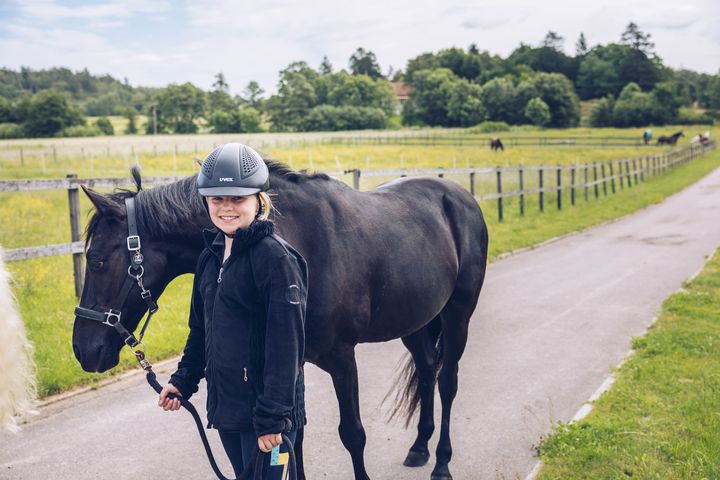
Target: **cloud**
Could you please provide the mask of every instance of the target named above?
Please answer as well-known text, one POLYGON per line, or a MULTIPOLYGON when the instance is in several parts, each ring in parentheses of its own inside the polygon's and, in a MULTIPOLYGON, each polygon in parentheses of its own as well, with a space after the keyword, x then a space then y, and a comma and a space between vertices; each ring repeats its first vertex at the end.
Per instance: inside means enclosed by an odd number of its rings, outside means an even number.
POLYGON ((27 1, 15 1, 21 19, 52 23, 57 23, 67 20, 77 19, 100 23, 111 20, 127 19, 139 14, 151 14, 164 12, 171 8, 170 2, 166 0, 143 1, 135 0, 116 0, 103 3, 94 3, 86 5, 64 5, 54 0, 31 0, 27 1))

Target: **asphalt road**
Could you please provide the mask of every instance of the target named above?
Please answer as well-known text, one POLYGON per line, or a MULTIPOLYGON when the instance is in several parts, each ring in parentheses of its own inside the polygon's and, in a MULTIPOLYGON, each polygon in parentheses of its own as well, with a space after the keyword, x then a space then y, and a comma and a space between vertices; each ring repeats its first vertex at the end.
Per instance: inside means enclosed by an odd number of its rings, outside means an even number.
MULTIPOLYGON (((468 346, 460 365, 459 391, 455 402, 451 432, 455 452, 450 467, 455 479, 523 479, 534 466, 533 446, 558 420, 569 421, 628 352, 632 338, 643 334, 652 322, 664 299, 700 268, 720 242, 720 168, 696 184, 661 203, 619 220, 492 263, 473 319, 468 346)), ((17 435, 0 433, 0 479, 213 478, 189 415, 183 412, 167 413, 156 407, 156 397, 141 377, 137 376, 48 406, 17 435)), ((414 429, 406 430, 398 423, 386 424, 382 400, 393 381, 395 369, 405 349, 397 342, 358 346, 362 412, 368 438, 366 461, 372 479, 429 479, 434 456, 427 466, 410 470, 400 465, 414 437, 414 429)), ((309 364, 306 375, 308 421, 305 454, 308 478, 352 479, 351 463, 337 436, 337 408, 329 377, 309 364)), ((194 403, 202 407, 205 397, 197 396, 194 403)), ((229 463, 223 459, 222 466, 230 474, 229 463)), ((214 434, 214 446, 222 451, 214 434)), ((430 444, 434 450, 437 432, 430 444)), ((147 342, 152 346, 152 329, 147 342)))

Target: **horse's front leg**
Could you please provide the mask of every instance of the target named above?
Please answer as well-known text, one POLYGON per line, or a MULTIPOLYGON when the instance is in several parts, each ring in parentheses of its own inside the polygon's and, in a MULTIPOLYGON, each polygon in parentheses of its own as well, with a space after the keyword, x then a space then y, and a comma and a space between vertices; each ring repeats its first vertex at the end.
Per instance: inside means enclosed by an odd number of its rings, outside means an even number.
POLYGON ((354 345, 341 345, 321 357, 317 365, 331 375, 339 405, 340 421, 338 430, 342 443, 350 453, 356 480, 369 480, 364 463, 364 449, 366 442, 366 435, 361 421, 359 405, 359 395, 357 367, 355 357, 354 345))

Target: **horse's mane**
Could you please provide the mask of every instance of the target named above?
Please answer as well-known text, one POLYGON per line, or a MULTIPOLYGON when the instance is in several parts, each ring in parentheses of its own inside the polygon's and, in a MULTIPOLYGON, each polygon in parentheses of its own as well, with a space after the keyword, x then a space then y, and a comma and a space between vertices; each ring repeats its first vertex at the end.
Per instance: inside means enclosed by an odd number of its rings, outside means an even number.
MULTIPOLYGON (((201 224, 206 214, 201 198, 197 193, 196 182, 197 175, 192 175, 170 184, 160 185, 148 190, 133 191, 121 189, 107 196, 113 201, 124 208, 124 199, 130 197, 137 197, 136 210, 139 225, 152 236, 162 236, 177 233, 175 225, 201 224)), ((309 174, 305 171, 295 171, 285 164, 275 160, 265 159, 271 176, 271 187, 273 177, 283 179, 296 184, 314 180, 331 180, 326 173, 317 173, 309 174)), ((96 231, 102 216, 96 211, 89 220, 86 230, 86 246, 96 231)))

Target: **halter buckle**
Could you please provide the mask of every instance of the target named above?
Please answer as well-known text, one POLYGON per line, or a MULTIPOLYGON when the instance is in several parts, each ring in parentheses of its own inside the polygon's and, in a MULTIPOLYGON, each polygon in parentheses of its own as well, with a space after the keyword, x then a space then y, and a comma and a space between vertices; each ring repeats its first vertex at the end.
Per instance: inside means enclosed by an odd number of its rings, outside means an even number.
POLYGON ((140 250, 141 244, 139 235, 132 235, 127 237, 127 247, 129 251, 135 251, 140 250))

